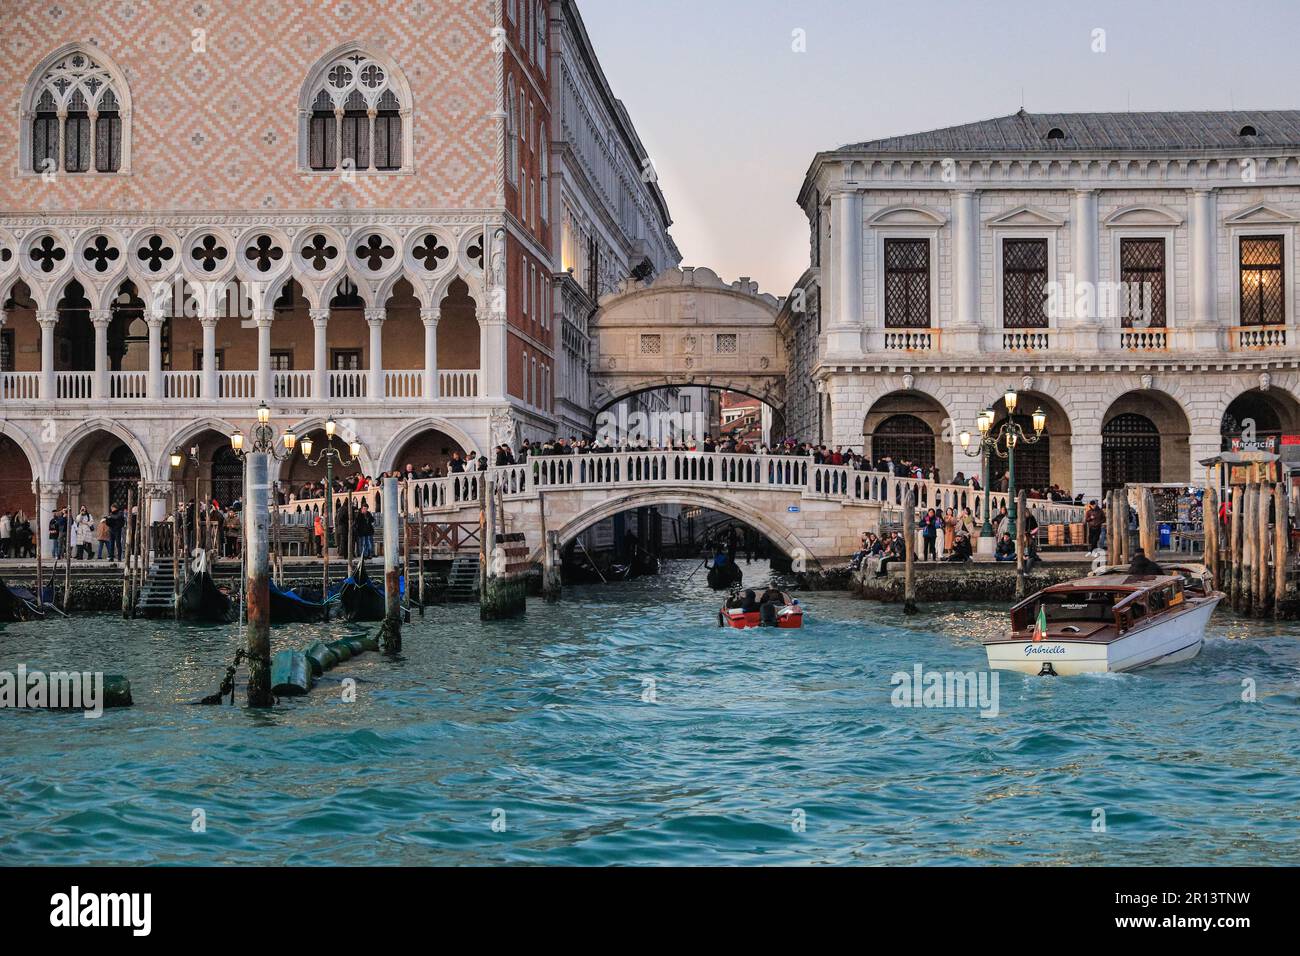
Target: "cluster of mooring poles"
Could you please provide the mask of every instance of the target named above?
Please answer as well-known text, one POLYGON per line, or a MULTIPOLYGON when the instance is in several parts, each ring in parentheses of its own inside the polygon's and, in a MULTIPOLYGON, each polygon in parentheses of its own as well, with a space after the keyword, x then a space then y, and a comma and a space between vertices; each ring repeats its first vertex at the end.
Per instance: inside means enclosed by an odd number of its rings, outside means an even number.
POLYGON ((1204 507, 1205 523, 1205 558, 1217 587, 1227 593, 1233 610, 1244 615, 1281 617, 1288 590, 1287 573, 1292 560, 1288 524, 1288 494, 1282 482, 1261 479, 1231 486, 1226 527, 1220 524, 1217 488, 1207 488, 1204 507))

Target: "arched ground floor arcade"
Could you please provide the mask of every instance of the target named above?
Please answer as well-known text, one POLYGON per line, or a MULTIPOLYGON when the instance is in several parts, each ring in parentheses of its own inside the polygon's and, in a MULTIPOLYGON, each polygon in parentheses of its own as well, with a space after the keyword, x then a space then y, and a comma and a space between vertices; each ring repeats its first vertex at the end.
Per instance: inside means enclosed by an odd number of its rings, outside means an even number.
MULTIPOLYGON (((942 481, 981 473, 980 457, 965 455, 958 439, 964 430, 977 435, 977 417, 985 408, 993 410, 996 430, 1008 417, 1003 394, 1013 389, 1019 398, 1013 419, 1032 435, 1032 415, 1041 408, 1046 425, 1038 442, 1020 444, 1016 454, 1017 488, 1043 490, 1052 487, 1090 499, 1113 487, 1135 482, 1194 483, 1204 479, 1198 462, 1244 441, 1280 447, 1285 436, 1300 436, 1300 370, 1267 367, 1261 362, 1257 367, 1112 369, 1066 368, 865 370, 820 372, 815 399, 824 403, 821 413, 830 424, 824 441, 865 452, 875 462, 884 457, 937 467, 942 481)), ((1006 460, 994 455, 991 467, 994 488, 1007 469, 1006 460)), ((806 410, 790 408, 791 418, 804 419, 806 410)))

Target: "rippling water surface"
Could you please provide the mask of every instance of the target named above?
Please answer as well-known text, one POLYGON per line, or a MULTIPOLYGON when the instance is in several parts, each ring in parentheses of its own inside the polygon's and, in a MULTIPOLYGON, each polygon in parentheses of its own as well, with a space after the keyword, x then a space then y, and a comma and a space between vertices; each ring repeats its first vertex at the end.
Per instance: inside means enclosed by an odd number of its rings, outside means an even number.
MULTIPOLYGON (((0 668, 97 669, 130 675, 137 705, 92 721, 70 714, 0 711, 0 864, 220 863, 349 864, 778 864, 859 863, 1237 864, 1300 862, 1300 627, 1215 619, 1205 651, 1193 662, 1126 675, 1059 680, 1000 674, 999 716, 985 719, 974 709, 901 709, 891 705, 891 675, 920 663, 928 670, 978 670, 985 664, 979 637, 1004 625, 1002 608, 929 607, 917 617, 841 594, 806 594, 809 617, 803 631, 724 632, 714 625, 718 599, 679 561, 662 576, 615 587, 570 588, 558 607, 532 600, 525 620, 481 625, 475 606, 436 607, 407 627, 400 661, 369 654, 334 671, 306 698, 286 702, 269 712, 185 706, 215 688, 237 640, 234 630, 100 617, 0 629, 0 668), (357 678, 358 702, 343 703, 340 679, 357 678), (207 833, 192 832, 194 810, 206 813, 207 833), (1257 702, 1241 701, 1246 678, 1255 681, 1257 702), (1097 808, 1105 813, 1106 832, 1094 832, 1097 808)), ((275 629, 274 647, 304 646, 313 628, 275 629)))

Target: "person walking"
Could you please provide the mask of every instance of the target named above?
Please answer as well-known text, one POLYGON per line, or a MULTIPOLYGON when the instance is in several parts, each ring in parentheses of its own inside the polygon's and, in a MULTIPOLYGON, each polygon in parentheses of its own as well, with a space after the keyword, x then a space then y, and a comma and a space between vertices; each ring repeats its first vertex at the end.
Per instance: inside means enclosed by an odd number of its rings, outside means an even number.
POLYGON ((1101 508, 1096 500, 1091 500, 1086 508, 1084 516, 1089 550, 1094 551, 1098 549, 1102 532, 1105 522, 1105 510, 1101 508))
POLYGON ((14 521, 11 513, 6 512, 0 515, 0 558, 6 558, 10 557, 14 521))

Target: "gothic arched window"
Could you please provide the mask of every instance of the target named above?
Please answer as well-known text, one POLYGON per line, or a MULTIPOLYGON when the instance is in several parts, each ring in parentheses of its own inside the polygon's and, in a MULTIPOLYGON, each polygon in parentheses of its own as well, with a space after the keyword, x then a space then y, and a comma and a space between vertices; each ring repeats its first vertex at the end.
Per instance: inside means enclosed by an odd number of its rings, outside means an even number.
POLYGON ((308 77, 300 104, 300 168, 324 172, 341 168, 362 171, 395 171, 411 166, 410 135, 403 129, 410 117, 409 95, 404 81, 390 63, 354 48, 322 60, 308 77))
POLYGON ((23 168, 35 173, 117 172, 123 169, 128 139, 128 100, 125 85, 97 52, 94 56, 77 47, 54 54, 34 75, 24 95, 22 140, 23 168))
POLYGON ((507 96, 506 163, 508 180, 513 184, 517 182, 518 160, 518 140, 519 118, 517 113, 514 78, 510 77, 507 82, 507 96))

